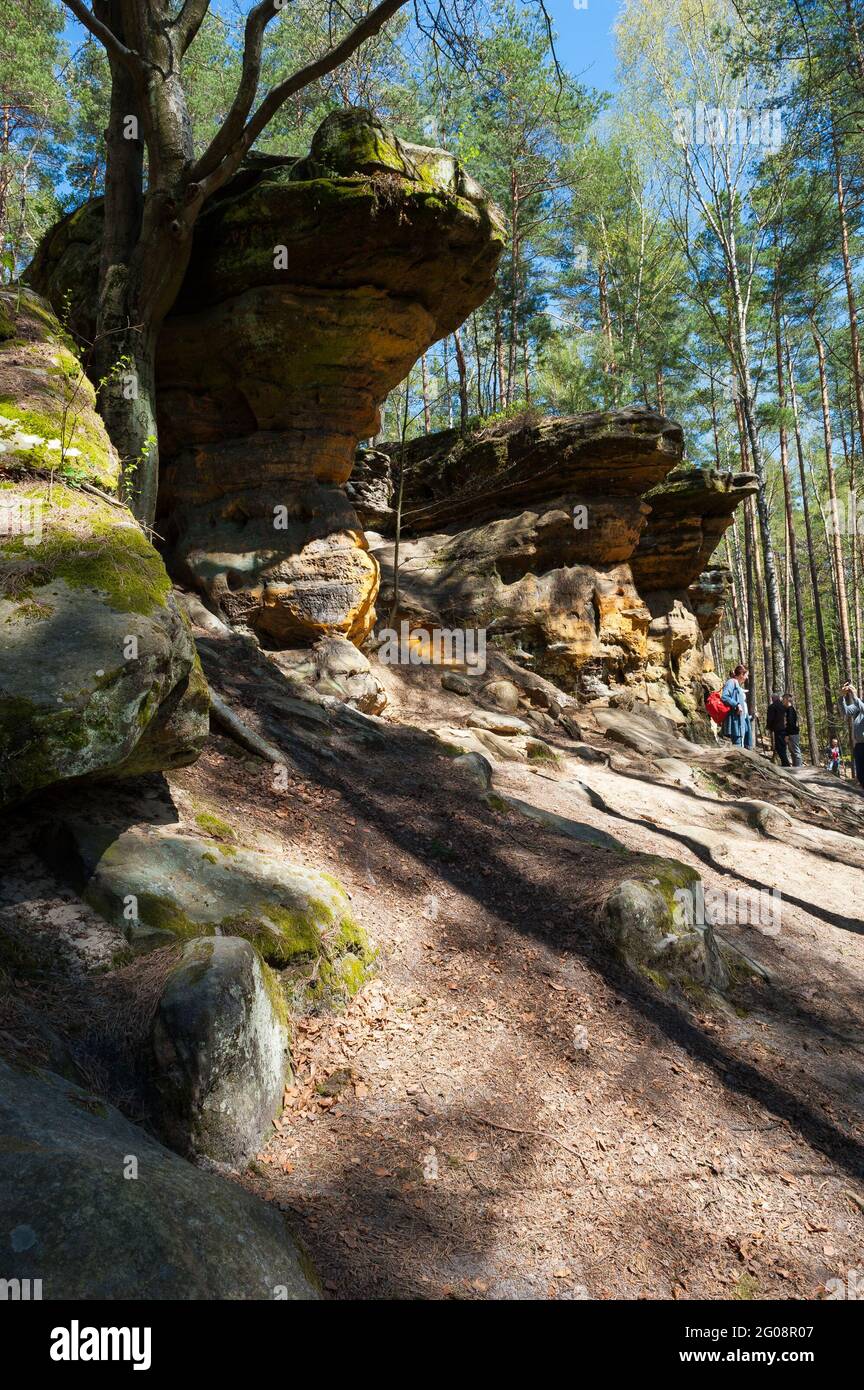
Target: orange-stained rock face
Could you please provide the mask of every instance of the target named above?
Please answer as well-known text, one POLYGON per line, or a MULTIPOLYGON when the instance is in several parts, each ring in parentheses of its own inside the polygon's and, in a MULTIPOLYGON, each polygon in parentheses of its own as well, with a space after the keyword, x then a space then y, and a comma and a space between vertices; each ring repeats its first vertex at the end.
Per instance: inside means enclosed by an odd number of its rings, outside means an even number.
MULTIPOLYGON (((342 111, 326 118, 304 160, 254 155, 205 210, 198 224, 187 280, 160 337, 157 366, 162 471, 156 529, 164 539, 171 573, 216 601, 225 617, 246 624, 276 646, 338 632, 359 643, 371 627, 380 575, 343 488, 351 474, 357 441, 378 431, 380 404, 430 344, 456 328, 490 293, 505 237, 501 216, 455 158, 445 152, 405 144, 366 111, 342 111)), ((76 321, 86 335, 101 222, 101 204, 94 202, 65 220, 47 237, 31 269, 31 279, 56 302, 74 285, 76 321)))
MULTIPOLYGON (((706 642, 722 614, 729 574, 721 567, 705 568, 738 503, 754 489, 753 475, 721 475, 684 465, 681 427, 645 408, 628 409, 577 416, 505 422, 463 441, 454 430, 411 441, 406 449, 400 575, 403 614, 427 625, 476 626, 516 646, 533 667, 566 689, 605 698, 622 686, 680 722, 699 718, 706 642)), ((358 463, 347 491, 362 518, 381 537, 374 543, 387 599, 393 584, 391 457, 398 446, 383 445, 378 450, 358 450, 358 463)))
POLYGON ((275 645, 286 645, 333 631, 360 642, 374 623, 379 572, 342 488, 351 474, 357 442, 378 430, 380 403, 430 344, 457 325, 490 293, 504 237, 499 215, 454 159, 444 153, 407 146, 366 114, 354 111, 329 117, 316 135, 308 160, 269 160, 239 176, 201 220, 187 283, 160 340, 158 371, 164 467, 156 526, 169 542, 169 566, 216 601, 228 619, 246 624, 275 645))

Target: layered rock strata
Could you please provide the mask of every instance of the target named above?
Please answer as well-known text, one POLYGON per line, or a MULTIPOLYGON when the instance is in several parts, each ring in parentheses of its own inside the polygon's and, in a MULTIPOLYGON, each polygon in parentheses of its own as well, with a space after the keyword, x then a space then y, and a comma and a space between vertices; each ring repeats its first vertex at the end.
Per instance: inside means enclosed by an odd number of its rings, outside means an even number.
POLYGON ((392 502, 400 460, 404 469, 399 598, 405 617, 419 625, 477 626, 506 644, 508 638, 535 667, 570 691, 603 698, 626 686, 678 720, 691 720, 701 708, 700 689, 706 666, 705 643, 722 615, 729 575, 722 566, 710 566, 711 556, 740 501, 756 489, 753 474, 723 475, 684 464, 683 433, 677 424, 646 409, 630 408, 620 411, 505 423, 464 440, 454 431, 410 441, 403 452, 397 444, 359 450, 357 468, 347 490, 359 515, 369 526, 387 591, 393 589, 395 517, 392 502))

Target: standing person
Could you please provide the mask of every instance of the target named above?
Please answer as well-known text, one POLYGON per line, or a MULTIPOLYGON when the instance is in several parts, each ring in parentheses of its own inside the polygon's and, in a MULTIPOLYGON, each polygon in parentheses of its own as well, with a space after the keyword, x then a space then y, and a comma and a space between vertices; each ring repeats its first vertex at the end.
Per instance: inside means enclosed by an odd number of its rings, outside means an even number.
POLYGON ((785 728, 787 751, 792 754, 792 766, 799 767, 803 765, 803 758, 800 740, 800 722, 797 710, 794 704, 792 694, 787 691, 783 697, 783 704, 785 708, 785 728))
POLYGON ((841 751, 837 737, 832 737, 830 746, 827 752, 827 767, 829 771, 839 776, 840 774, 840 767, 841 751))
POLYGON ((782 767, 790 767, 786 743, 786 708, 779 692, 773 692, 766 716, 766 725, 772 736, 774 753, 779 756, 782 767))
POLYGON ((721 690, 721 700, 730 707, 721 727, 721 734, 740 747, 751 746, 750 724, 743 684, 747 675, 747 668, 739 663, 730 674, 721 690))
POLYGON ((853 687, 851 681, 847 680, 842 687, 840 705, 844 717, 852 719, 853 754, 855 774, 859 783, 864 787, 864 704, 853 687))
POLYGON ((749 709, 749 673, 745 667, 739 679, 744 695, 744 739, 743 746, 747 749, 754 749, 754 721, 759 716, 755 713, 751 716, 749 709))

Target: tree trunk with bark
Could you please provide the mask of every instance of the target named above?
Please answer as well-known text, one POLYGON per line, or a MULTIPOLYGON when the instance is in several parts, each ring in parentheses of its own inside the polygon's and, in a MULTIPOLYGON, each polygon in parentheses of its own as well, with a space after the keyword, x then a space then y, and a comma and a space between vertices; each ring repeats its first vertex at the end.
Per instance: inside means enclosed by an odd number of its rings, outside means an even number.
POLYGON ((469 410, 467 374, 466 363, 459 330, 455 330, 453 336, 459 381, 460 411, 460 431, 463 437, 466 433, 469 410))
MULTIPOLYGON (((778 403, 780 410, 779 440, 781 473, 783 485, 787 532, 788 564, 794 596, 795 609, 809 754, 811 763, 819 764, 819 747, 814 714, 806 625, 794 522, 794 511, 788 463, 788 442, 783 412, 785 408, 785 389, 779 303, 775 307, 775 345, 778 403)), ((787 623, 788 661, 791 687, 791 638, 787 623)))
POLYGON ((833 558, 840 638, 845 679, 853 679, 852 652, 842 539, 841 519, 839 513, 833 457, 830 409, 826 374, 824 345, 820 335, 814 326, 813 335, 817 353, 825 451, 825 460, 829 494, 830 548, 833 558))
POLYGON ((431 431, 431 410, 429 388, 429 379, 426 353, 424 352, 421 357, 422 397, 423 401, 424 433, 428 435, 431 431))
POLYGON ((804 456, 796 390, 788 339, 785 344, 786 369, 793 414, 796 451, 799 467, 802 507, 805 526, 806 543, 822 676, 824 696, 829 737, 837 732, 838 720, 832 695, 832 684, 815 553, 813 532, 808 499, 804 456))

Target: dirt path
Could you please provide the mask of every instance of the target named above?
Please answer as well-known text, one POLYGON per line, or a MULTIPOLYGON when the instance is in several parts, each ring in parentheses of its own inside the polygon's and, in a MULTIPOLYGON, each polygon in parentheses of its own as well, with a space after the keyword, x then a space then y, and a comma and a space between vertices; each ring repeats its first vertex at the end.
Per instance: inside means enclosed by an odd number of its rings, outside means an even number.
MULTIPOLYGON (((734 922, 722 932, 769 974, 735 988, 726 1007, 665 993, 619 965, 597 930, 596 910, 621 874, 620 853, 572 839, 472 791, 424 730, 463 725, 471 707, 423 673, 388 674, 390 724, 300 725, 295 700, 274 719, 283 687, 268 690, 267 662, 250 658, 207 673, 236 711, 285 748, 287 783, 226 739, 213 737, 199 763, 169 778, 175 803, 212 806, 247 843, 265 842, 339 877, 379 952, 377 975, 342 1015, 301 1019, 294 1040, 295 1081, 271 1139, 241 1182, 287 1212, 334 1298, 819 1298, 828 1282, 864 1267, 864 995, 864 938, 859 903, 861 802, 852 788, 815 789, 814 823, 797 813, 806 802, 758 761, 736 763, 726 781, 690 753, 697 770, 635 753, 591 726, 589 737, 604 763, 575 757, 573 740, 547 732, 556 763, 495 762, 495 792, 612 835, 629 849, 673 856, 698 867, 707 888, 783 889, 780 932, 734 922), (792 815, 763 814, 768 792, 792 815)), ((23 1036, 34 1060, 56 1067, 57 1039, 32 1024, 38 1009, 62 1033, 71 1010, 86 1018, 106 990, 127 1033, 133 1004, 143 1019, 139 962, 105 975, 120 937, 10 841, 0 873, 0 909, 18 922, 16 941, 44 960, 44 972, 0 1022, 0 1039, 23 1036)))
POLYGON ((679 829, 685 818, 711 822, 718 798, 706 789, 692 797, 593 765, 542 773, 513 763, 496 765, 496 789, 607 830, 631 848, 673 855, 698 866, 706 882, 746 887, 771 865, 796 881, 800 902, 785 901, 781 933, 773 938, 745 925, 729 935, 771 971, 771 981, 740 989, 728 1011, 696 1008, 637 981, 617 965, 599 941, 592 914, 609 874, 608 852, 567 840, 519 815, 494 811, 464 792, 445 758, 398 740, 308 774, 295 771, 285 807, 275 810, 267 770, 238 772, 214 751, 179 777, 199 795, 224 798, 229 770, 238 824, 285 829, 286 847, 339 875, 380 952, 378 976, 342 1016, 301 1021, 295 1043, 296 1079, 282 1120, 245 1182, 293 1218, 333 1296, 395 1298, 810 1298, 824 1296, 826 1282, 864 1264, 861 1116, 864 1103, 863 949, 860 923, 820 904, 819 872, 838 882, 838 863, 796 850, 794 862, 755 833, 736 838, 737 873, 717 871, 679 829), (573 789, 578 776, 613 809, 588 808, 573 789))

